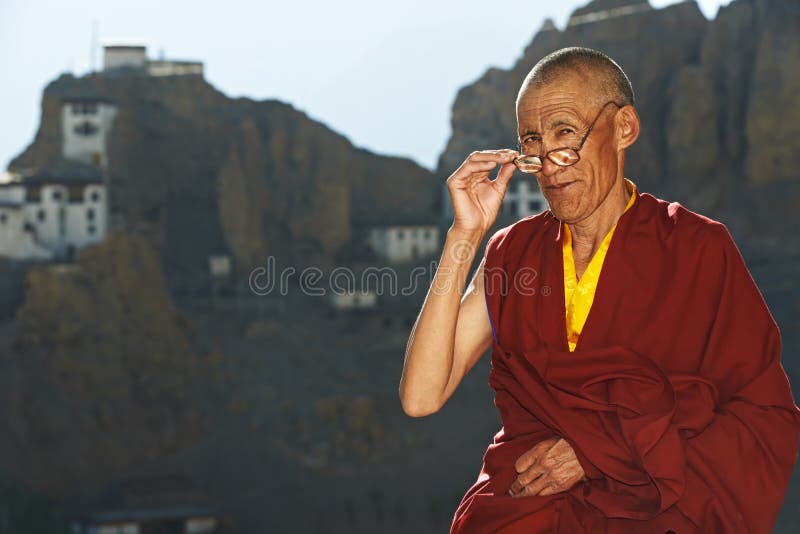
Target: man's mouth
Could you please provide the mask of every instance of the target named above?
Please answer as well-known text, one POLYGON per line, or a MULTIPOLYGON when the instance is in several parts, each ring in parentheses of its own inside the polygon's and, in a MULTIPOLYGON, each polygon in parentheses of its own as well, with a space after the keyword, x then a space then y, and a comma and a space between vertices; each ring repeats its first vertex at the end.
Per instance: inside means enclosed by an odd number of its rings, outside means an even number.
POLYGON ((556 192, 560 192, 567 189, 576 182, 574 180, 569 182, 565 182, 558 184, 552 184, 545 187, 548 191, 556 192))

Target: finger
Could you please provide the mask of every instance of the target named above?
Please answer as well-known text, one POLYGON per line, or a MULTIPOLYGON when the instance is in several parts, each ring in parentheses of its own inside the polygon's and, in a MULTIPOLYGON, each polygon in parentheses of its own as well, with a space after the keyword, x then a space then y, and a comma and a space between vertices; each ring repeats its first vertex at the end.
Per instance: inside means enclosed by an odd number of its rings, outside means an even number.
POLYGON ((524 453, 516 460, 515 465, 515 469, 518 474, 525 472, 529 467, 535 463, 538 456, 538 453, 541 447, 540 448, 538 444, 524 453))
POLYGON ((515 494, 521 492, 527 485, 540 476, 541 476, 545 473, 542 471, 535 471, 531 469, 516 477, 510 486, 509 491, 511 494, 515 494))
POLYGON ((481 161, 507 162, 512 161, 517 154, 516 152, 508 149, 502 149, 504 150, 492 151, 477 151, 472 153, 466 160, 474 162, 481 161))
POLYGON ((447 184, 449 186, 457 185, 459 187, 463 187, 477 180, 482 180, 488 177, 492 169, 498 164, 492 161, 480 162, 475 162, 465 161, 453 175, 448 179, 447 184))
POLYGON ((517 494, 520 496, 532 496, 539 495, 540 492, 554 484, 554 480, 548 474, 544 474, 527 485, 517 494))
POLYGON ((515 468, 517 473, 521 473, 528 469, 534 462, 536 462, 541 453, 549 449, 556 440, 557 442, 557 438, 549 438, 538 443, 519 457, 518 458, 515 463, 515 468))
POLYGON ((527 485, 537 478, 541 476, 546 474, 549 470, 541 465, 538 461, 528 469, 521 473, 516 477, 516 480, 519 481, 521 488, 527 485))
POLYGON ((511 162, 502 165, 497 175, 493 181, 497 183, 500 187, 502 192, 506 190, 510 181, 514 174, 516 168, 515 163, 511 162))

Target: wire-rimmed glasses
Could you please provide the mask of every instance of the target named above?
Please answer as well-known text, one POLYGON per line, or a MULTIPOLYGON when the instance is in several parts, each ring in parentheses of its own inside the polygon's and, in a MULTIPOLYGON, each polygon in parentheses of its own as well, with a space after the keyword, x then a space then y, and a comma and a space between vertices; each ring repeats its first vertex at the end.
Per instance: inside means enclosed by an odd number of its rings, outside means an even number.
MULTIPOLYGON (((543 156, 533 155, 520 155, 514 159, 514 163, 521 172, 528 173, 536 173, 541 171, 543 164, 543 157, 545 157, 558 166, 568 166, 573 165, 580 160, 580 156, 579 152, 581 149, 603 111, 608 105, 613 103, 620 108, 624 107, 613 101, 609 101, 603 105, 589 127, 586 133, 581 140, 577 147, 561 147, 550 150, 543 156)), ((522 148, 521 143, 518 143, 518 152, 522 154, 522 148)))

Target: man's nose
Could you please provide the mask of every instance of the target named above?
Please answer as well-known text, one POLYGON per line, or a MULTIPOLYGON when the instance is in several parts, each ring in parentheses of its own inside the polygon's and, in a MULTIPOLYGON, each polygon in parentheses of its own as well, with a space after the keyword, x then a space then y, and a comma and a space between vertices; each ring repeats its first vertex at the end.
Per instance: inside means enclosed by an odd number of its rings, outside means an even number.
POLYGON ((559 171, 564 169, 565 167, 553 163, 550 159, 545 157, 542 162, 542 166, 540 174, 545 177, 549 177, 555 174, 559 171))

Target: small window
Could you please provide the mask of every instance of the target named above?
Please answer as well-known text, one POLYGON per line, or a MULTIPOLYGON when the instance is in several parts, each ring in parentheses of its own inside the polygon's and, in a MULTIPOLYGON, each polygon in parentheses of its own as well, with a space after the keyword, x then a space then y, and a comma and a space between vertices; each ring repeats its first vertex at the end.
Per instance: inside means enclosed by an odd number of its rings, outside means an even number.
POLYGON ((40 209, 37 214, 37 217, 39 221, 44 221, 46 218, 46 212, 44 209, 40 209))
POLYGON ((92 136, 98 132, 98 128, 93 124, 89 122, 84 122, 79 124, 74 127, 74 132, 79 135, 89 137, 87 136, 92 136))
POLYGON ((51 196, 52 200, 56 201, 60 201, 62 197, 62 192, 59 190, 53 190, 51 196))
POLYGON ((79 115, 96 114, 97 112, 98 106, 96 102, 76 102, 72 104, 72 113, 75 115, 79 115))
POLYGON ((404 231, 400 230, 401 231, 397 231, 397 238, 399 239, 403 239, 404 237, 404 231))
POLYGON ((530 200, 529 203, 529 210, 533 212, 537 212, 541 211, 541 206, 539 201, 537 200, 530 200))
POLYGON ((431 231, 428 229, 427 228, 424 232, 424 237, 425 239, 429 239, 431 236, 431 231))
POLYGON ((86 212, 87 221, 88 220, 90 220, 91 221, 95 219, 95 213, 94 209, 90 208, 88 208, 86 212))
POLYGON ((89 224, 91 225, 88 225, 87 230, 89 234, 95 234, 96 230, 96 228, 93 224, 89 224))
POLYGON ((100 193, 97 191, 92 191, 90 195, 90 200, 93 202, 98 202, 100 198, 100 193))
POLYGON ((41 186, 31 186, 26 189, 26 201, 32 203, 41 201, 41 186))
POLYGON ((0 212, 0 222, 1 224, 5 224, 7 221, 8 216, 7 215, 5 212, 0 212))

